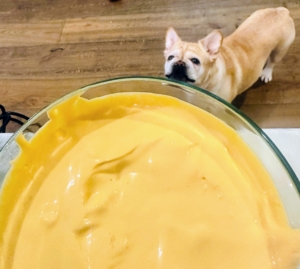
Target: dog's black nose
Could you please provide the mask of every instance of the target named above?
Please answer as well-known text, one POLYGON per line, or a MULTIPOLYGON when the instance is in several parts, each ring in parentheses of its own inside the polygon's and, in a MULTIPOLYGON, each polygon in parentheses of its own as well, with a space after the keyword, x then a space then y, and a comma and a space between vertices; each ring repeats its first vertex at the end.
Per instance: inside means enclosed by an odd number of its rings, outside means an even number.
POLYGON ((172 72, 171 77, 171 78, 182 81, 185 80, 186 76, 186 65, 184 61, 183 61, 180 60, 175 63, 174 63, 172 72))
POLYGON ((167 77, 171 79, 177 80, 185 82, 190 82, 194 83, 196 81, 193 79, 188 77, 187 73, 187 69, 186 64, 184 61, 180 60, 175 63, 174 64, 172 68, 172 72, 170 74, 166 74, 166 78, 167 77))
POLYGON ((185 67, 186 67, 186 65, 184 61, 180 60, 178 61, 174 64, 174 68, 176 66, 180 68, 185 67))

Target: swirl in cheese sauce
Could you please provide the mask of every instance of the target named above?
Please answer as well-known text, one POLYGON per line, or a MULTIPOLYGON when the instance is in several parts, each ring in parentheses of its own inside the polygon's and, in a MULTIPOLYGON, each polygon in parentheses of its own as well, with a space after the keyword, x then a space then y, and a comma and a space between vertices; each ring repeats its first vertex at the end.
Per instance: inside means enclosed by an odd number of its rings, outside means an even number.
POLYGON ((295 268, 300 259, 300 231, 289 227, 286 215, 277 192, 267 172, 260 162, 235 131, 205 111, 171 97, 142 93, 123 93, 90 100, 75 96, 54 107, 49 113, 50 120, 29 142, 21 135, 16 139, 22 150, 14 162, 2 189, 0 211, 0 268, 25 269, 39 268, 90 269, 98 268, 125 269, 141 268, 146 269, 200 269, 286 269, 295 268))

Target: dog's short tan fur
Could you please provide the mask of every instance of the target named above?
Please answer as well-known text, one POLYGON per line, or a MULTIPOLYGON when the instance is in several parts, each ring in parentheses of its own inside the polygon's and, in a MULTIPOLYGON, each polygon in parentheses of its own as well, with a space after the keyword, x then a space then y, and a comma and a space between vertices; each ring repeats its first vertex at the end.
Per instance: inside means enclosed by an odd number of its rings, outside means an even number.
POLYGON ((272 79, 272 73, 274 65, 281 61, 295 37, 295 28, 293 20, 289 15, 289 11, 286 8, 280 7, 259 10, 255 12, 242 23, 234 33, 223 39, 221 32, 219 30, 215 30, 197 43, 191 43, 182 41, 173 28, 169 28, 166 35, 165 64, 165 75, 172 78, 194 83, 202 88, 212 92, 217 95, 230 102, 239 94, 249 88, 259 77, 266 83, 272 79))

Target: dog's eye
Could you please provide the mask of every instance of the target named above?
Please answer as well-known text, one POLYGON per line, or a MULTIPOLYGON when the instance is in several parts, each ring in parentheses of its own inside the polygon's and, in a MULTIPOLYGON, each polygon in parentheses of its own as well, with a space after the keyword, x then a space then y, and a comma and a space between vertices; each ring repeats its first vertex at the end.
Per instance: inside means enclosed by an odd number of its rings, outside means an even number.
POLYGON ((168 57, 168 61, 172 60, 174 57, 175 56, 171 55, 168 57))
POLYGON ((200 63, 200 62, 197 58, 193 58, 189 60, 192 60, 190 61, 197 65, 201 64, 200 63))

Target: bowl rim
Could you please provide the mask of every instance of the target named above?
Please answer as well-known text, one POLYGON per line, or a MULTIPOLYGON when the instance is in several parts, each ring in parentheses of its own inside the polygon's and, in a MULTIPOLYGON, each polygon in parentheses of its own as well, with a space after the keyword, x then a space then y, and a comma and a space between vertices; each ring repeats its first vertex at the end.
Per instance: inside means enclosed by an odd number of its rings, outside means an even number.
POLYGON ((11 142, 9 141, 14 141, 15 137, 21 133, 36 119, 50 108, 53 107, 62 100, 80 93, 82 94, 93 86, 107 84, 114 82, 126 81, 131 80, 135 80, 146 81, 144 80, 155 81, 164 83, 168 83, 172 85, 183 86, 195 90, 216 100, 221 103, 226 107, 230 109, 248 123, 257 133, 271 148, 277 156, 285 169, 291 178, 300 196, 300 181, 290 165, 284 156, 278 148, 274 143, 268 136, 253 120, 232 104, 228 102, 220 97, 196 85, 162 77, 150 76, 143 76, 135 75, 133 76, 123 76, 106 79, 98 81, 92 83, 79 88, 64 95, 63 95, 30 117, 8 140, 0 150, 0 154, 11 142))

